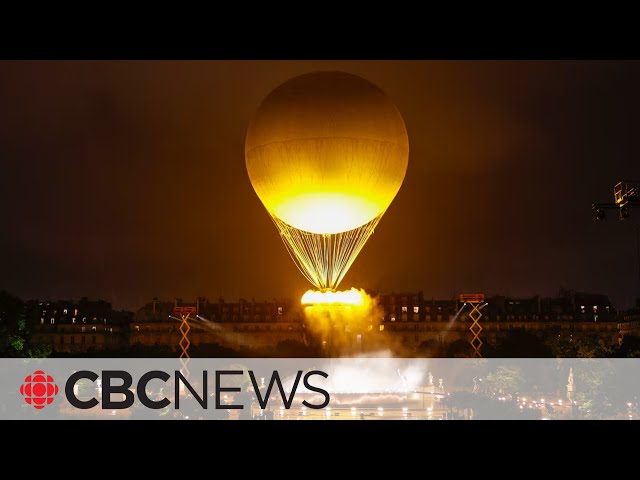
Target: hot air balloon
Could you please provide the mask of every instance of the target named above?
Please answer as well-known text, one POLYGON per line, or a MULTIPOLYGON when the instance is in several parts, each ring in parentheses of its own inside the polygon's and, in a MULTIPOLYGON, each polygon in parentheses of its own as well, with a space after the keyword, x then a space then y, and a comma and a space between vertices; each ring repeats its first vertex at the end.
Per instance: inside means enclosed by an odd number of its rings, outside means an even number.
POLYGON ((407 169, 409 148, 406 128, 398 109, 381 90, 363 78, 342 72, 316 72, 292 78, 272 91, 260 105, 248 129, 245 148, 246 167, 252 186, 274 222, 293 260, 307 279, 319 290, 335 290, 347 272, 399 190, 407 169))

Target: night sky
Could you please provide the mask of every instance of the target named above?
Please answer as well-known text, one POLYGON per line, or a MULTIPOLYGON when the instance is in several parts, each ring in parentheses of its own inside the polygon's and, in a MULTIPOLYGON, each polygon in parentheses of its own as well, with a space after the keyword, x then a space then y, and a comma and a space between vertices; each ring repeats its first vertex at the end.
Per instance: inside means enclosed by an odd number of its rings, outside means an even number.
POLYGON ((403 115, 409 133, 410 157, 405 183, 341 286, 392 291, 423 291, 427 297, 448 298, 454 293, 479 291, 517 296, 556 295, 560 287, 607 294, 619 308, 629 306, 639 291, 633 227, 640 224, 640 208, 623 224, 613 211, 606 222, 597 222, 590 207, 594 201, 612 202, 612 188, 618 179, 640 180, 640 62, 219 61, 131 62, 0 62, 0 287, 26 298, 105 298, 120 308, 134 309, 153 297, 193 299, 197 294, 214 299, 299 297, 309 286, 291 261, 270 218, 251 187, 245 168, 244 142, 249 120, 263 98, 276 86, 295 75, 318 70, 340 70, 362 76, 386 91, 403 115))

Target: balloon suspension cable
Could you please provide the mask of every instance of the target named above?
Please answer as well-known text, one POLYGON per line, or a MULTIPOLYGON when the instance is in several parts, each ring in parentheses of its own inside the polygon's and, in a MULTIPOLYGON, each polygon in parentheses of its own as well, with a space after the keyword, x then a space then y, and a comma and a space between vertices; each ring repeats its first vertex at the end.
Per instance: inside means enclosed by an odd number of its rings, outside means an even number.
POLYGON ((317 234, 304 231, 293 227, 272 215, 271 216, 291 257, 298 268, 308 281, 320 290, 335 290, 342 280, 376 227, 383 214, 381 214, 369 222, 355 229, 334 234, 317 234))

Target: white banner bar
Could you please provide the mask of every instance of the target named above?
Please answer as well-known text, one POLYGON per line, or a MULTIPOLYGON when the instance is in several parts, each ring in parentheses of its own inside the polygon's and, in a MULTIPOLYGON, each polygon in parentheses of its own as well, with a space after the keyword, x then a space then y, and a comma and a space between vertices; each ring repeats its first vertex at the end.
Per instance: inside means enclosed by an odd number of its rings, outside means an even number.
POLYGON ((175 359, 0 359, 0 419, 147 419, 170 420, 189 419, 294 420, 437 420, 477 419, 639 419, 638 400, 640 396, 640 359, 400 359, 396 358, 234 359, 193 359, 184 364, 175 359))

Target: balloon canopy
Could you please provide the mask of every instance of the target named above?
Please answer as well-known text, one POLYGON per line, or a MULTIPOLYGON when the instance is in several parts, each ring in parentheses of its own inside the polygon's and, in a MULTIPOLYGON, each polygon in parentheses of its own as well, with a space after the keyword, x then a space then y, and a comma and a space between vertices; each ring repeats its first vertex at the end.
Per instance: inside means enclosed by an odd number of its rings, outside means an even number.
POLYGON ((358 76, 339 72, 317 72, 296 77, 279 86, 265 98, 255 115, 248 130, 245 149, 247 170, 252 184, 258 196, 271 215, 297 229, 315 234, 333 234, 359 228, 384 213, 401 187, 408 164, 408 137, 402 117, 388 97, 374 85, 358 76))
POLYGON ((335 72, 318 72, 295 77, 278 87, 264 99, 248 128, 245 150, 247 172, 255 191, 271 216, 292 258, 305 277, 319 289, 336 289, 399 190, 407 170, 409 149, 406 129, 400 113, 384 93, 366 80, 350 74, 335 72))

